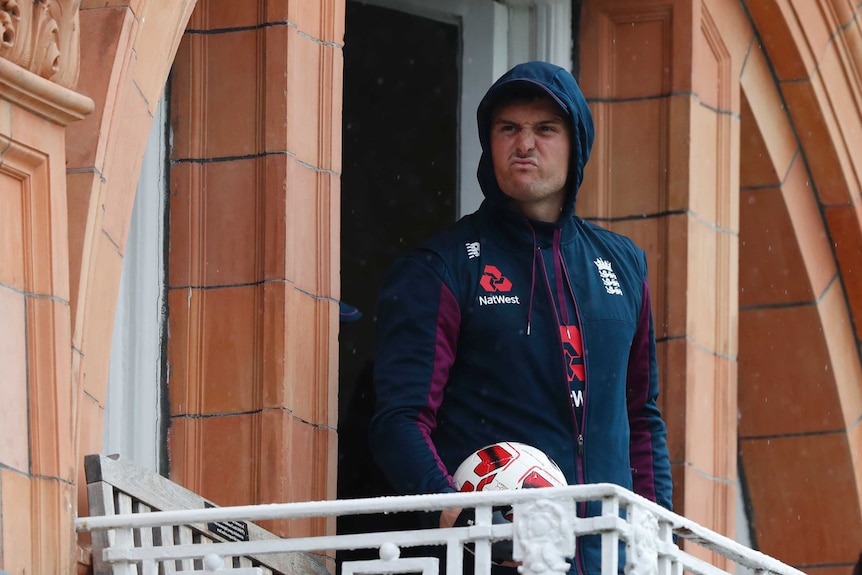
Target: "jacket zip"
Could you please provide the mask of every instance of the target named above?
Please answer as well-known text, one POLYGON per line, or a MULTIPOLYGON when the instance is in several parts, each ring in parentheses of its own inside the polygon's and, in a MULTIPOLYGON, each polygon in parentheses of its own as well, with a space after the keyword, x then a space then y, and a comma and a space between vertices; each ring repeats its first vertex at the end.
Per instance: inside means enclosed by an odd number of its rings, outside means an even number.
MULTIPOLYGON (((588 368, 587 364, 585 332, 579 308, 561 249, 557 248, 557 253, 552 255, 558 258, 561 266, 562 279, 566 282, 573 304, 575 315, 577 319, 585 377, 584 381, 583 402, 580 422, 578 420, 573 398, 569 387, 569 401, 577 437, 577 448, 578 478, 579 484, 585 484, 585 473, 584 469, 585 459, 584 455, 585 449, 585 440, 583 432, 586 427, 588 392, 588 368)), ((582 554, 577 551, 578 543, 576 539, 576 548, 575 563, 579 575, 583 575, 585 571, 583 564, 582 554)), ((587 502, 579 502, 577 506, 577 516, 586 517, 587 511, 587 502)), ((561 305, 566 305, 566 302, 561 302, 561 305)))
MULTIPOLYGON (((570 386, 567 384, 566 394, 568 401, 578 448, 577 447, 578 465, 578 477, 579 483, 583 484, 585 477, 583 469, 584 438, 582 432, 584 422, 586 414, 587 383, 585 379, 584 386, 584 405, 582 421, 578 421, 577 413, 575 408, 570 386)), ((558 326, 560 323, 560 317, 557 311, 552 289, 550 285, 545 264, 544 259, 541 255, 542 248, 538 247, 535 248, 539 255, 538 259, 541 265, 546 287, 550 296, 552 308, 554 311, 558 326)), ((569 291, 572 297, 576 315, 580 326, 580 318, 577 303, 574 298, 574 295, 569 281, 569 291)), ((565 351, 561 339, 558 339, 560 350, 560 357, 563 357, 565 351)), ((563 365, 563 379, 567 381, 565 365, 563 365)), ((584 345, 583 331, 581 330, 582 350, 584 345)), ((585 375, 586 373, 586 361, 584 361, 585 375)), ((561 302, 561 305, 566 305, 566 302, 561 302)))
MULTIPOLYGON (((552 257, 559 258, 561 265, 564 280, 568 285, 578 323, 581 338, 585 377, 584 386, 584 398, 581 421, 579 423, 576 409, 568 380, 566 368, 563 364, 563 379, 566 383, 566 392, 577 443, 577 463, 578 483, 583 485, 585 480, 584 465, 584 437, 581 431, 584 427, 586 418, 587 386, 586 376, 587 372, 584 333, 578 306, 561 251, 558 247, 557 249, 552 249, 552 257)), ((558 327, 560 324, 560 318, 554 296, 554 291, 550 284, 545 263, 539 246, 535 244, 535 234, 534 237, 534 254, 538 253, 538 259, 541 265, 546 287, 550 298, 550 302, 556 318, 558 327)), ((574 561, 578 575, 584 575, 585 571, 583 564, 582 554, 577 550, 579 546, 576 539, 576 551, 574 561)), ((577 516, 586 518, 586 502, 578 502, 577 507, 577 516)), ((561 337, 558 330, 557 334, 561 359, 564 355, 564 349, 561 337)), ((568 304, 564 301, 558 303, 562 306, 568 304)))

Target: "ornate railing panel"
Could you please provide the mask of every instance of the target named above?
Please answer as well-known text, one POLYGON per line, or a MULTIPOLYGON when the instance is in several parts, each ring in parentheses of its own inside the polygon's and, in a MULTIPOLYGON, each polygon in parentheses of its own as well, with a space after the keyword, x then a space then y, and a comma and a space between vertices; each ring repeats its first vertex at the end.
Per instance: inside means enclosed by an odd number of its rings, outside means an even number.
POLYGON ((299 551, 323 553, 352 549, 378 549, 379 559, 343 562, 342 575, 362 575, 375 573, 439 573, 440 563, 436 557, 400 557, 403 548, 430 545, 445 548, 446 575, 462 575, 464 546, 470 543, 474 557, 474 571, 477 575, 490 573, 492 542, 512 539, 514 555, 522 575, 547 575, 567 573, 577 537, 600 533, 602 544, 602 575, 682 575, 719 575, 727 572, 679 548, 673 537, 691 542, 688 546, 709 550, 759 575, 804 575, 798 570, 679 516, 617 485, 597 484, 499 492, 458 493, 213 508, 184 511, 138 513, 78 519, 78 531, 113 530, 112 545, 104 551, 104 561, 113 565, 115 574, 160 573, 159 566, 179 560, 194 560, 195 573, 253 574, 255 568, 233 568, 235 557, 299 551), (448 508, 475 508, 474 524, 462 527, 306 537, 255 541, 141 547, 134 542, 152 538, 147 532, 174 525, 303 518, 360 514, 442 510, 448 508), (602 515, 588 518, 576 517, 575 504, 587 501, 602 501, 602 515), (501 506, 513 506, 513 522, 492 524, 492 509, 501 506), (620 565, 620 541, 625 544, 626 565, 620 565))

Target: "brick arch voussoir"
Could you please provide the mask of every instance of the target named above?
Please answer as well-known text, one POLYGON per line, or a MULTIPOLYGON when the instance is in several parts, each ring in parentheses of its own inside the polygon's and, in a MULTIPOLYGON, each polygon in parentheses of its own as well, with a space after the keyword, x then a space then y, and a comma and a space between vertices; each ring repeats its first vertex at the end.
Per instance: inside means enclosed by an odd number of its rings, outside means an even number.
POLYGON ((782 76, 808 74, 813 70, 806 58, 810 46, 801 43, 806 35, 797 33, 798 26, 819 25, 815 22, 787 21, 798 16, 774 3, 745 3, 758 8, 750 15, 762 41, 755 45, 741 83, 750 111, 742 120, 742 144, 759 141, 766 166, 743 159, 740 240, 740 285, 743 291, 757 285, 757 270, 767 269, 775 291, 769 292, 766 279, 760 278, 761 297, 740 297, 739 434, 741 457, 753 514, 755 539, 761 550, 812 572, 824 573, 850 564, 859 556, 858 541, 862 540, 862 461, 862 433, 858 426, 862 409, 862 369, 860 365, 859 338, 862 280, 854 268, 862 251, 861 212, 848 190, 859 189, 850 165, 840 157, 845 143, 828 118, 840 112, 829 107, 847 87, 821 82, 813 98, 813 76, 782 83, 782 76), (781 231, 781 254, 758 248, 765 225, 781 231), (756 212, 758 196, 769 200, 758 207, 772 210, 768 215, 756 212), (780 264, 796 272, 782 279, 780 264), (782 299, 788 285, 796 297, 782 299), (843 537, 831 537, 839 524, 843 537), (773 329, 763 328, 771 320, 773 329))
POLYGON ((841 0, 815 0, 805 3, 762 2, 749 0, 744 3, 758 32, 758 39, 769 58, 771 72, 778 81, 782 95, 781 105, 786 108, 805 158, 812 182, 826 222, 846 299, 859 355, 862 342, 862 275, 857 264, 862 250, 862 158, 858 153, 862 140, 862 102, 858 97, 862 88, 862 5, 841 0))
MULTIPOLYGON (((140 169, 154 114, 176 51, 194 5, 194 0, 178 0, 170 5, 144 0, 133 6, 116 6, 84 0, 80 7, 81 51, 81 71, 77 90, 95 100, 95 110, 88 118, 69 127, 66 132, 70 290, 72 325, 72 379, 78 396, 75 435, 78 439, 76 460, 81 462, 84 454, 100 452, 112 333, 129 225, 140 169)), ((86 484, 81 475, 83 466, 79 464, 79 514, 86 511, 86 484)))

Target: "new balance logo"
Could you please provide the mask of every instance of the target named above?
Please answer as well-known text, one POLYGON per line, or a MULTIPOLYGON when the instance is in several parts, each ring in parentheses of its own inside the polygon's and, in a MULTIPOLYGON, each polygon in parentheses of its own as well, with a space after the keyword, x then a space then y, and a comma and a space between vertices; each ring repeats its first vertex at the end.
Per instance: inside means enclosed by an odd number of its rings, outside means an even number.
POLYGON ((607 293, 613 295, 623 295, 619 281, 612 268, 612 263, 601 258, 597 258, 593 263, 597 266, 598 272, 605 287, 607 293))
POLYGON ((509 292, 512 288, 512 283, 509 279, 502 275, 501 271, 497 267, 490 265, 486 265, 480 282, 481 287, 487 292, 509 292))
POLYGON ((480 257, 480 242, 465 243, 468 259, 472 259, 480 257))

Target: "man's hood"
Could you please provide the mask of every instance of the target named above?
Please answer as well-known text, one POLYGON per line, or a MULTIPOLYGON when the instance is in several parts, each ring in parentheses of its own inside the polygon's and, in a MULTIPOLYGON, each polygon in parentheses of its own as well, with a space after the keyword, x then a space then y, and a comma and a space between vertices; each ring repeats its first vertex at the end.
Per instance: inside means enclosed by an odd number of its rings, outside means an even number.
POLYGON ((581 91, 571 73, 561 67, 544 62, 529 62, 516 66, 497 80, 489 89, 478 107, 477 114, 479 137, 482 149, 477 175, 484 196, 491 202, 499 206, 508 205, 506 198, 497 183, 493 168, 490 145, 491 114, 498 99, 510 88, 525 84, 535 86, 547 92, 566 113, 570 124, 572 139, 572 147, 567 185, 568 190, 563 208, 564 217, 568 217, 573 211, 577 193, 583 178, 584 169, 589 157, 594 138, 594 129, 591 112, 581 91))

